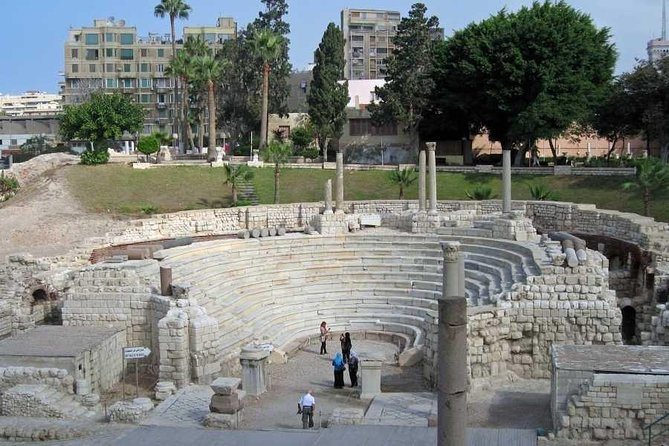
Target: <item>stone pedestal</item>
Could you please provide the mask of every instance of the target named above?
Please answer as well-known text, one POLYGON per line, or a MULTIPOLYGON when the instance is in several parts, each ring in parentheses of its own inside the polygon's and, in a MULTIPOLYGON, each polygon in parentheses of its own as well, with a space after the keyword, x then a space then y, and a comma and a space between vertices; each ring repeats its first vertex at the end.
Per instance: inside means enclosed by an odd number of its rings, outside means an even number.
POLYGON ((380 385, 381 379, 381 371, 383 360, 381 357, 375 356, 360 357, 360 362, 361 382, 362 386, 360 398, 363 399, 371 399, 375 396, 381 393, 380 385))
POLYGON ((209 407, 211 413, 207 415, 203 422, 205 426, 216 428, 231 429, 237 429, 242 418, 243 402, 246 392, 238 389, 239 385, 243 381, 239 378, 229 377, 217 378, 210 386, 214 392, 209 407))
POLYGON ((241 351, 240 356, 240 360, 242 368, 242 385, 245 392, 249 395, 258 396, 267 391, 266 382, 267 384, 267 364, 270 352, 265 350, 249 348, 241 351))
POLYGON ((247 165, 251 167, 263 167, 264 163, 264 162, 259 160, 258 153, 254 152, 251 160, 247 161, 247 165))

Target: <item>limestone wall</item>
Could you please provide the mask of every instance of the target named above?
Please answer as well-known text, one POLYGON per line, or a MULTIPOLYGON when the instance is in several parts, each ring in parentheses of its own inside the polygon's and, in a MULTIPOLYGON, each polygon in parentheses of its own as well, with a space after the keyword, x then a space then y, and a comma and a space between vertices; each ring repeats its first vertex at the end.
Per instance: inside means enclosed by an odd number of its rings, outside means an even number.
POLYGON ((560 416, 557 437, 585 440, 607 440, 611 439, 644 440, 644 427, 669 412, 669 376, 663 375, 599 374, 595 374, 589 383, 583 386, 579 394, 571 398, 567 405, 567 413, 560 416))
POLYGON ((17 385, 22 384, 46 384, 62 392, 72 394, 74 393, 74 377, 68 373, 66 369, 50 368, 20 367, 0 367, 0 392, 17 385))
POLYGON ((110 389, 116 383, 120 381, 123 374, 122 348, 126 345, 126 335, 124 331, 120 330, 114 335, 104 340, 89 352, 85 352, 80 362, 83 365, 86 372, 86 377, 90 384, 92 391, 96 393, 101 393, 110 389))

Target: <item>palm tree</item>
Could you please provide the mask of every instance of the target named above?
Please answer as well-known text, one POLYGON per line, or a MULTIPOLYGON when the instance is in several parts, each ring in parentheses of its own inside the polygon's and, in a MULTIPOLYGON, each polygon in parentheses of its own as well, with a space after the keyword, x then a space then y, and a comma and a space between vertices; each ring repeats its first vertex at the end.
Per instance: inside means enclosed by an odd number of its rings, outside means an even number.
POLYGON ((216 106, 215 99, 214 82, 222 72, 223 68, 221 62, 209 55, 194 58, 197 75, 207 86, 208 109, 209 123, 209 142, 207 155, 207 159, 211 161, 216 159, 216 106))
POLYGON ((545 201, 556 200, 557 198, 553 190, 547 186, 543 184, 532 184, 528 186, 530 195, 533 200, 541 201, 545 201))
POLYGON ((274 174, 274 203, 279 204, 280 166, 284 165, 288 160, 292 153, 292 146, 288 143, 283 143, 275 140, 265 147, 262 153, 262 157, 265 162, 273 163, 275 167, 274 174))
MULTIPOLYGON (((159 4, 154 7, 154 16, 162 18, 169 15, 171 32, 172 59, 176 58, 176 44, 175 19, 188 19, 189 14, 192 9, 187 3, 182 0, 161 0, 159 4)), ((173 132, 179 128, 179 122, 177 110, 178 86, 175 77, 175 81, 173 89, 174 105, 173 111, 174 115, 173 132)))
POLYGON ((636 163, 637 174, 635 180, 623 184, 624 190, 641 190, 645 216, 650 216, 651 204, 652 197, 659 192, 666 191, 669 187, 669 168, 661 160, 654 158, 648 158, 636 163))
POLYGON ((170 62, 165 71, 166 74, 180 80, 183 87, 183 96, 181 104, 181 117, 186 131, 186 135, 191 147, 195 147, 191 128, 188 117, 190 107, 189 96, 189 82, 195 77, 195 72, 194 59, 184 51, 177 54, 170 62))
MULTIPOLYGON (((198 127, 198 142, 197 147, 202 148, 204 145, 204 113, 206 106, 206 89, 204 83, 196 76, 190 80, 191 94, 194 94, 194 100, 196 104, 196 120, 198 127)), ((199 56, 211 55, 211 50, 207 43, 200 37, 189 35, 184 43, 184 52, 193 59, 199 56)), ((188 113, 193 109, 189 108, 188 113)))
POLYGON ((472 200, 487 200, 494 199, 496 196, 492 191, 491 187, 487 185, 478 185, 471 191, 465 191, 467 197, 472 200))
POLYGON ((414 169, 410 168, 405 168, 401 170, 396 170, 389 172, 389 178, 392 183, 399 185, 399 198, 400 200, 404 199, 404 193, 405 189, 414 183, 417 179, 416 173, 414 169))
POLYGON ((259 147, 262 149, 267 145, 267 132, 269 88, 269 75, 272 63, 281 56, 283 50, 284 40, 282 36, 269 30, 261 30, 255 32, 251 38, 250 43, 253 54, 262 62, 263 77, 262 90, 262 102, 261 127, 259 147))
POLYGON ((236 166, 229 164, 225 164, 226 181, 223 183, 232 187, 232 198, 233 206, 238 202, 238 189, 241 184, 250 180, 253 178, 254 174, 250 167, 244 164, 236 166))

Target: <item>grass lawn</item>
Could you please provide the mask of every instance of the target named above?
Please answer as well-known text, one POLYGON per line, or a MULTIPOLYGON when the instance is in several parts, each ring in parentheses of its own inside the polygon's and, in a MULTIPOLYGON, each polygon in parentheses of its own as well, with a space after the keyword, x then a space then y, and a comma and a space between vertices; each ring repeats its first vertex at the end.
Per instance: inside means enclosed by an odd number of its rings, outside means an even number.
MULTIPOLYGON (((93 166, 76 165, 68 170, 68 182, 73 193, 88 210, 134 216, 152 212, 165 213, 191 209, 226 207, 231 204, 231 189, 224 184, 225 176, 223 168, 185 167, 167 167, 144 170, 135 170, 128 166, 113 165, 93 166)), ((640 196, 632 192, 623 191, 621 185, 626 180, 620 177, 591 177, 514 175, 512 189, 514 199, 531 199, 528 188, 530 184, 543 184, 555 192, 558 200, 582 203, 594 203, 599 208, 641 213, 643 208, 640 196)), ((282 169, 280 177, 280 203, 321 201, 325 181, 329 178, 335 182, 335 171, 315 169, 282 169)), ((386 171, 345 171, 345 200, 398 199, 399 188, 390 182, 386 171)), ((501 197, 501 176, 478 174, 440 173, 438 177, 438 197, 442 200, 467 200, 466 192, 471 191, 478 185, 487 184, 497 196, 501 197)), ((270 167, 255 170, 254 182, 260 203, 272 203, 274 195, 274 169, 270 167)), ((669 193, 660 198, 656 198, 652 205, 652 216, 661 221, 669 221, 669 193)), ((405 199, 417 199, 417 183, 405 190, 405 199)))

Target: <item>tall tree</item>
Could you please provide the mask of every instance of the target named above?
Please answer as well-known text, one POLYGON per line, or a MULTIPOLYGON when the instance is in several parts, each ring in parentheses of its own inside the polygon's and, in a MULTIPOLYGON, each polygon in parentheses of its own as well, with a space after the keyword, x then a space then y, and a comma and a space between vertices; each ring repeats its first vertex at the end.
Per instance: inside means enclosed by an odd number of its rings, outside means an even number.
POLYGON ((324 33, 318 48, 315 53, 315 63, 311 85, 307 98, 310 119, 317 136, 318 141, 323 154, 323 161, 327 162, 327 138, 339 139, 342 135, 344 125, 346 121, 346 107, 349 99, 347 82, 339 82, 343 78, 345 61, 344 56, 344 37, 340 29, 333 23, 329 23, 324 33))
POLYGON ((373 121, 380 124, 390 122, 396 122, 403 125, 404 131, 412 135, 414 148, 418 150, 418 138, 417 131, 426 110, 429 105, 429 99, 434 86, 434 81, 431 77, 432 67, 432 54, 435 43, 434 30, 440 25, 436 16, 426 17, 427 7, 421 3, 417 3, 411 6, 408 17, 402 18, 393 41, 395 48, 392 53, 386 60, 386 84, 382 87, 376 87, 376 94, 379 99, 379 103, 374 103, 369 106, 373 121))
POLYGON ((209 127, 208 133, 209 137, 207 159, 211 161, 216 159, 216 112, 215 89, 214 82, 220 75, 224 68, 220 61, 209 55, 201 56, 195 58, 195 68, 197 75, 202 82, 206 84, 207 88, 209 127))
POLYGON ((88 102, 76 105, 66 105, 60 120, 60 133, 64 140, 78 139, 90 141, 93 145, 93 149, 97 151, 106 150, 105 142, 109 140, 118 140, 124 132, 135 133, 142 129, 145 111, 142 106, 132 101, 129 96, 117 93, 107 94, 100 92, 92 92, 88 102))
POLYGON ((288 160, 288 159, 292 154, 292 148, 290 144, 281 142, 274 140, 262 150, 262 157, 265 162, 274 164, 274 203, 279 204, 280 188, 280 169, 288 160))
POLYGON ((188 117, 190 105, 189 96, 189 84, 195 76, 195 70, 194 59, 184 50, 171 60, 165 71, 166 74, 180 80, 181 81, 183 97, 181 103, 181 109, 180 114, 182 121, 190 147, 194 147, 193 137, 188 117))
POLYGON ((224 165, 226 177, 224 184, 231 186, 232 198, 232 205, 235 206, 238 201, 238 191, 240 186, 253 178, 254 173, 248 165, 242 164, 236 166, 229 164, 224 165))
MULTIPOLYGON (((192 9, 184 0, 162 0, 159 4, 154 7, 154 16, 162 18, 168 16, 170 20, 171 39, 172 53, 171 57, 176 58, 176 40, 175 21, 177 18, 182 19, 188 19, 192 9)), ((179 94, 177 78, 174 78, 173 95, 173 131, 178 131, 179 127, 178 110, 178 100, 179 94)))
POLYGON ((267 143, 268 121, 268 112, 270 72, 273 64, 280 56, 283 48, 283 39, 280 35, 268 30, 260 30, 255 33, 251 40, 251 45, 253 52, 262 64, 262 100, 261 121, 260 144, 261 149, 265 147, 267 143))

